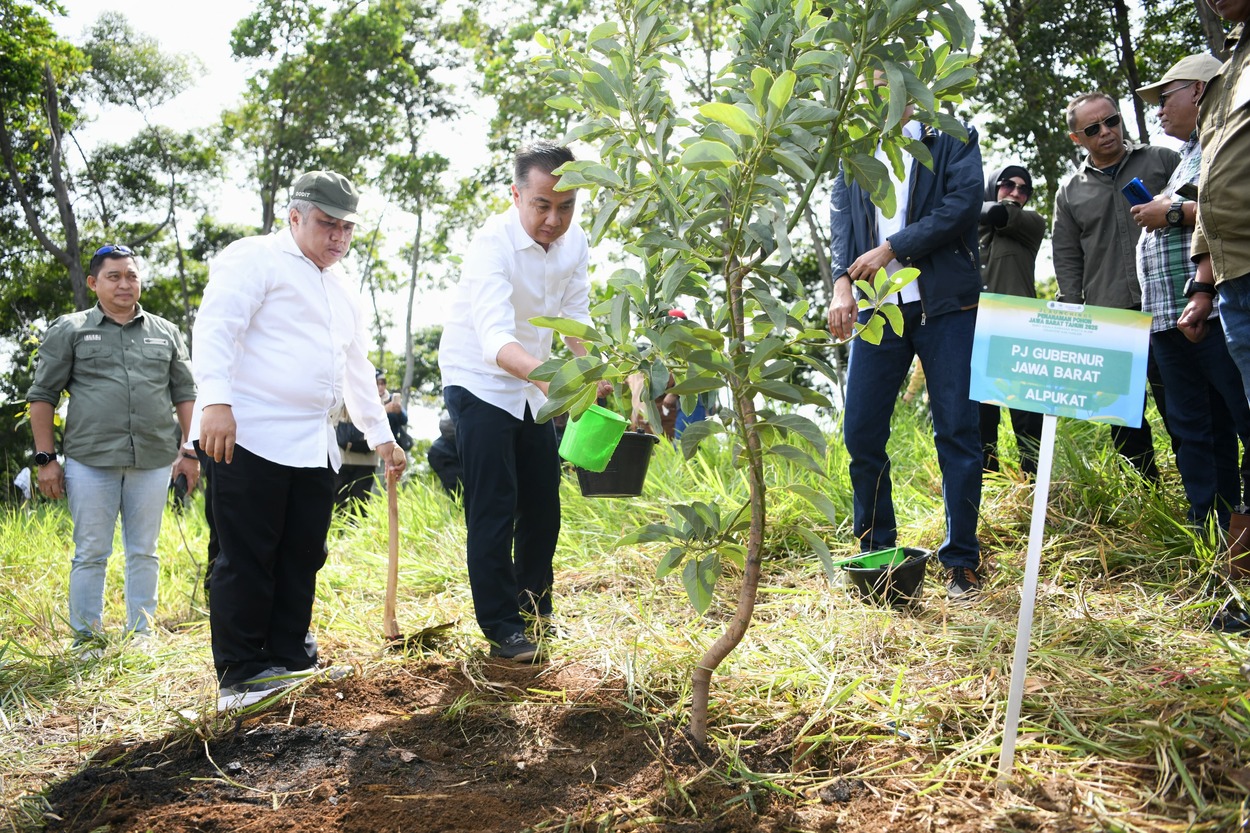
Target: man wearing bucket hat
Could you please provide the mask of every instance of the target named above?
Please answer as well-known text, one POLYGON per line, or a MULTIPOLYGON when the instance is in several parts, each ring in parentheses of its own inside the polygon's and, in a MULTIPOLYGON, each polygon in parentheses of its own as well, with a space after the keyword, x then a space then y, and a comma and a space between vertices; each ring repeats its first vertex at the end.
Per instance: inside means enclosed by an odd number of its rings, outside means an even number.
MULTIPOLYGON (((529 323, 536 316, 557 316, 589 323, 588 245, 584 232, 574 220, 576 191, 556 191, 560 178, 551 172, 574 158, 568 148, 544 141, 522 147, 515 157, 511 208, 487 221, 468 248, 438 351, 445 401, 455 428, 456 447, 462 467, 467 537, 467 563, 476 619, 490 646, 491 656, 525 663, 541 659, 540 641, 552 607, 553 559, 560 526, 559 482, 560 469, 554 425, 534 421, 546 398, 547 383, 528 378, 551 354, 553 332, 529 323)), ((576 339, 565 339, 573 353, 583 355, 586 348, 576 339)))
POLYGON ((193 367, 199 390, 192 432, 207 459, 214 525, 220 544, 210 582, 210 614, 213 657, 220 686, 218 710, 247 706, 315 671, 318 664, 317 642, 309 631, 317 572, 323 564, 334 495, 334 473, 341 459, 331 419, 345 406, 371 446, 397 471, 405 464, 392 462, 394 438, 378 395, 368 351, 368 328, 357 293, 335 266, 347 253, 357 220, 358 191, 343 175, 315 170, 298 177, 292 188, 287 227, 270 235, 237 240, 210 263, 210 276, 195 325, 193 367))
POLYGON ((1169 425, 1180 441, 1175 459, 1190 506, 1188 520, 1203 525, 1214 515, 1224 530, 1229 526, 1231 509, 1241 503, 1241 484, 1238 469, 1237 434, 1250 435, 1250 413, 1240 376, 1225 343, 1218 310, 1212 308, 1205 327, 1217 336, 1193 344, 1178 327, 1178 319, 1194 289, 1190 282, 1197 270, 1190 259, 1202 149, 1197 134, 1198 104, 1210 79, 1219 73, 1222 63, 1209 53, 1189 55, 1169 69, 1159 81, 1137 89, 1139 97, 1157 107, 1164 133, 1182 141, 1179 165, 1154 201, 1132 208, 1133 219, 1145 230, 1137 245, 1143 311, 1153 314, 1150 344, 1166 390, 1169 425))

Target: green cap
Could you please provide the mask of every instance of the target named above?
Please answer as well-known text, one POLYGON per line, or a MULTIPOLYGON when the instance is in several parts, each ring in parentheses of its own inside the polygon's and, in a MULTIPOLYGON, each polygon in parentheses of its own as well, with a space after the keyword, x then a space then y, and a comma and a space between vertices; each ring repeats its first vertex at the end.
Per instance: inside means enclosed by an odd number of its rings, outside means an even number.
POLYGON ((309 201, 328 215, 334 218, 355 223, 361 220, 356 212, 359 196, 358 192, 351 182, 340 174, 328 171, 310 171, 300 176, 292 186, 291 199, 309 201))

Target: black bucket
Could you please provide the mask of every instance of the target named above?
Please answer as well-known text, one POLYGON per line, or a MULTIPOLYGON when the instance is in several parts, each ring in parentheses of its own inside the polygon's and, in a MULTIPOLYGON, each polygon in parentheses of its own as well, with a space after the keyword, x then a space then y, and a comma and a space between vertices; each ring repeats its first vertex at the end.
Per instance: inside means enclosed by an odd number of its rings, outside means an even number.
POLYGON ((927 563, 932 554, 928 549, 904 547, 905 559, 892 565, 873 568, 844 567, 856 591, 866 600, 893 606, 903 606, 917 602, 921 598, 927 563))
POLYGON ((581 468, 575 469, 582 494, 587 497, 631 497, 641 495, 653 450, 660 438, 656 435, 638 431, 630 431, 623 435, 605 469, 601 472, 591 472, 581 468))

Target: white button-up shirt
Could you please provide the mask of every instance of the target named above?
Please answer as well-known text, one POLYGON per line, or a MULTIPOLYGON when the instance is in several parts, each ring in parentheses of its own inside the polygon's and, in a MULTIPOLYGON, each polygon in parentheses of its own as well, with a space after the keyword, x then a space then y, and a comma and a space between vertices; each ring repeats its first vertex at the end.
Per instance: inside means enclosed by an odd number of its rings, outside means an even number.
MULTIPOLYGON (((904 152, 903 159, 904 176, 902 180, 897 179, 891 162, 879 144, 875 157, 885 165, 892 183, 896 200, 896 210, 893 217, 887 217, 878 206, 877 213, 879 236, 878 245, 883 244, 889 237, 905 227, 909 208, 914 167, 919 163, 904 152)), ((898 304, 920 300, 918 281, 913 281, 898 292, 891 294, 887 300, 892 303, 898 304)), ((921 137, 921 124, 911 119, 903 126, 903 132, 907 137, 918 141, 921 137)), ((892 259, 885 267, 887 275, 892 275, 904 266, 896 259, 892 259)))
POLYGON ((368 328, 358 294, 333 267, 323 271, 302 253, 288 228, 266 236, 250 237, 234 242, 210 263, 210 276, 194 326, 192 366, 199 391, 190 436, 197 439, 203 407, 215 404, 230 404, 236 421, 236 444, 269 461, 292 467, 339 467, 341 459, 332 424, 343 404, 371 447, 394 440, 378 397, 374 369, 367 356, 368 328))
POLYGON ((542 362, 551 354, 553 330, 529 324, 531 317, 544 316, 571 318, 589 324, 588 244, 581 226, 575 223, 546 251, 525 232, 515 205, 505 212, 490 218, 474 237, 467 252, 439 347, 439 364, 444 386, 462 386, 480 399, 522 419, 527 403, 535 416, 547 399, 536 386, 513 376, 497 364, 496 358, 503 347, 514 342, 542 362))

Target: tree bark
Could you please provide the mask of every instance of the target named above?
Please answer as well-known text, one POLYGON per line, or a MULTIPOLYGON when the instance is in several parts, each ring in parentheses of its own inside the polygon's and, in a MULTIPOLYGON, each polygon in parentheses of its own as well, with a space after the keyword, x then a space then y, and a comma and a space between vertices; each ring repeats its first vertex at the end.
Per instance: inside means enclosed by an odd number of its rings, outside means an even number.
POLYGON ((1139 141, 1146 144, 1149 140, 1149 135, 1144 102, 1134 92, 1141 85, 1137 68, 1129 17, 1129 12, 1124 0, 1113 0, 1113 15, 1115 27, 1121 50, 1122 65, 1136 117, 1139 141))

